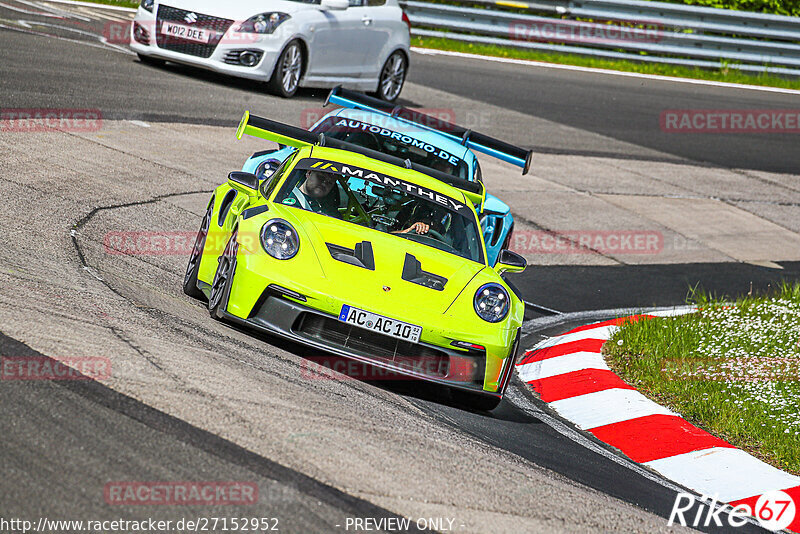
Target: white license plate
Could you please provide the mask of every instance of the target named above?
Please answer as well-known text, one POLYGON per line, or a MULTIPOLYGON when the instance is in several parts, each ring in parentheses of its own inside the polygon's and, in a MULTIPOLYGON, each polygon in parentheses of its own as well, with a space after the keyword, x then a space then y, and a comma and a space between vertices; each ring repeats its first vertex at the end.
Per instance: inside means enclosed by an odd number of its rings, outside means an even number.
POLYGON ((191 41, 202 43, 208 43, 211 36, 209 31, 202 29, 169 22, 164 22, 161 27, 161 33, 165 35, 191 41))
POLYGON ((339 316, 339 320, 357 327, 366 329, 381 333, 389 336, 416 343, 418 342, 422 331, 421 327, 396 320, 379 315, 346 305, 343 305, 339 316))

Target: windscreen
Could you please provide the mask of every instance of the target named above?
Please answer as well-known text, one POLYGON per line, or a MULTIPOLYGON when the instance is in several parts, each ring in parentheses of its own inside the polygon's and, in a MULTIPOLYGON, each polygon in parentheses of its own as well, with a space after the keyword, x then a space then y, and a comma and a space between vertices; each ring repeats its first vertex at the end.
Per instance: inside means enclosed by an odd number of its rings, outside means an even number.
POLYGON ((416 184, 366 169, 325 160, 307 158, 298 162, 281 187, 274 202, 332 217, 419 243, 484 264, 479 229, 473 213, 463 202, 416 184))
POLYGON ((323 133, 327 136, 386 154, 397 157, 403 160, 408 159, 413 163, 420 164, 463 179, 472 180, 468 172, 468 166, 464 160, 438 147, 403 132, 398 132, 381 126, 343 117, 328 117, 312 130, 316 133, 323 133))

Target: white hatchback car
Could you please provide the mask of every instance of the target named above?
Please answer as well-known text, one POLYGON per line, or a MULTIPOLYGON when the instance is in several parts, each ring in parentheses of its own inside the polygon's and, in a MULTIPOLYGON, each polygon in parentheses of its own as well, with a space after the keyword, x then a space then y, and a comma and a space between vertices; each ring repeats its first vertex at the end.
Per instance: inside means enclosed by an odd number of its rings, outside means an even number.
POLYGON ((409 20, 395 0, 239 0, 228 2, 213 0, 142 0, 131 27, 131 47, 143 62, 159 64, 168 61, 191 65, 230 75, 266 82, 273 93, 286 97, 293 96, 298 87, 333 87, 337 85, 370 92, 387 101, 394 101, 401 91, 409 65, 409 20))

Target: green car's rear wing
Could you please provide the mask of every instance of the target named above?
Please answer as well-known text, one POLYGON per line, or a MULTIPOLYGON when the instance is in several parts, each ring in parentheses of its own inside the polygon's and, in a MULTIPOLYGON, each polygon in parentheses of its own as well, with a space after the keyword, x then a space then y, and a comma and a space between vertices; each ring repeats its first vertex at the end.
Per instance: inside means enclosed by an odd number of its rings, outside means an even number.
POLYGON ((533 155, 533 151, 521 148, 491 137, 425 114, 400 106, 389 107, 385 101, 337 86, 331 90, 324 104, 330 103, 353 109, 359 109, 372 112, 380 113, 430 131, 436 132, 464 145, 470 149, 487 154, 522 168, 522 174, 527 174, 530 168, 533 155))
POLYGON ((411 169, 434 178, 463 191, 473 203, 482 203, 485 192, 483 184, 479 182, 473 182, 456 177, 446 173, 393 156, 320 134, 315 134, 306 130, 261 117, 252 115, 246 110, 237 130, 237 139, 241 139, 243 135, 247 135, 298 148, 309 146, 325 146, 349 151, 361 154, 373 159, 394 165, 402 168, 411 169))

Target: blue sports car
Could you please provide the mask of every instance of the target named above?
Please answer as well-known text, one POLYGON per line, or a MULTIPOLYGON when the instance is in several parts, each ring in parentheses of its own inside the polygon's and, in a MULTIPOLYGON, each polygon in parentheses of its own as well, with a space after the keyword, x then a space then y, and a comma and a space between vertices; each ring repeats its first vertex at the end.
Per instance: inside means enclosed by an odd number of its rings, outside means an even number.
MULTIPOLYGON (((325 102, 343 106, 327 114, 311 127, 309 131, 399 158, 408 162, 428 167, 460 179, 451 184, 461 188, 475 204, 484 234, 489 266, 496 263, 501 250, 508 248, 513 230, 514 222, 509 206, 495 196, 486 193, 478 160, 473 150, 488 154, 523 168, 523 175, 529 170, 532 152, 523 149, 403 107, 386 108, 386 102, 355 92, 337 87, 332 90, 325 102)), ((296 148, 281 145, 279 149, 254 153, 245 163, 242 170, 254 174, 260 179, 268 178, 296 148)))

